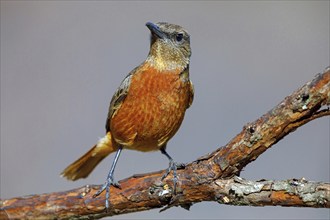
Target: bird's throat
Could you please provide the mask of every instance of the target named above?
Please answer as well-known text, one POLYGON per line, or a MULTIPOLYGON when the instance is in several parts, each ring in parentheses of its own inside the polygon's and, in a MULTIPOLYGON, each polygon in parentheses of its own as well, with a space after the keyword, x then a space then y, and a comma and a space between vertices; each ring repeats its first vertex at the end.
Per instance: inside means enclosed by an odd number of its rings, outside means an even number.
POLYGON ((189 57, 185 57, 182 53, 174 48, 168 46, 160 43, 155 43, 155 44, 151 46, 149 54, 146 60, 147 63, 151 66, 159 71, 170 71, 177 70, 182 71, 188 66, 189 62, 189 57))

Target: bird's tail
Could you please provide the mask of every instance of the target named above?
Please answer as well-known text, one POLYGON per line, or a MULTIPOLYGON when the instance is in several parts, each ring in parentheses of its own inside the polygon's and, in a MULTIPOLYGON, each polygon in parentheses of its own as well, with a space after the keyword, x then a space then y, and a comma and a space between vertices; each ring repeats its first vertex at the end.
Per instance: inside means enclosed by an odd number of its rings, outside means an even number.
POLYGON ((99 163, 102 160, 111 153, 116 151, 117 150, 115 146, 113 146, 111 134, 109 131, 104 137, 99 140, 99 142, 95 145, 86 153, 77 160, 68 166, 61 174, 61 176, 73 181, 74 181, 81 178, 86 178, 99 163))

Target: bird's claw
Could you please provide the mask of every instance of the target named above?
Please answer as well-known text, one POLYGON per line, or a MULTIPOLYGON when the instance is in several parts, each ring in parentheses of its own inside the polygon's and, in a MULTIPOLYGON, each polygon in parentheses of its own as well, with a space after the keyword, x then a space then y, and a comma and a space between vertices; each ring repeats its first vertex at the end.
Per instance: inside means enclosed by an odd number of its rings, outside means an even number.
POLYGON ((177 173, 177 169, 181 169, 185 167, 185 164, 181 163, 177 163, 172 160, 170 160, 169 165, 161 179, 162 181, 168 176, 171 171, 173 171, 173 190, 175 195, 176 193, 176 187, 178 180, 177 173))
POLYGON ((111 184, 115 187, 121 189, 121 185, 117 182, 115 181, 111 184))
POLYGON ((118 188, 122 189, 121 188, 119 183, 115 181, 114 180, 112 176, 111 176, 107 178, 107 180, 102 186, 93 196, 94 198, 98 196, 105 190, 106 190, 106 197, 105 206, 106 210, 108 210, 110 205, 109 206, 110 192, 110 187, 111 185, 117 188, 118 188))

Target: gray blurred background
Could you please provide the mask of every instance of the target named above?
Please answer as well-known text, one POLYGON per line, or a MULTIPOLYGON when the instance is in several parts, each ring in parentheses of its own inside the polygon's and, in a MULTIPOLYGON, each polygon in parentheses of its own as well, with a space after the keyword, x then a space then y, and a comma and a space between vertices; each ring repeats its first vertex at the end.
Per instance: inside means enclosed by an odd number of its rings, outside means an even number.
MULTIPOLYGON (((68 165, 88 150, 106 132, 104 127, 110 99, 125 75, 146 58, 149 48, 149 31, 145 26, 146 21, 166 21, 184 26, 190 33, 193 54, 191 60, 191 78, 195 86, 195 99, 178 133, 168 144, 168 151, 178 162, 189 162, 225 144, 239 132, 245 124, 255 120, 329 65, 329 1, 203 1, 160 2, 142 1, 81 1, 1 1, 1 199, 39 193, 68 190, 88 184, 100 184, 104 182, 113 159, 113 155, 103 161, 87 179, 73 182, 60 178, 59 173, 68 165)), ((329 181, 329 117, 312 121, 286 137, 245 168, 241 176, 250 180, 301 178, 317 181, 329 181)), ((161 213, 155 210, 116 216, 116 219, 142 218, 147 219, 157 218, 162 219, 180 218, 195 219, 239 219, 243 218, 262 219, 329 219, 329 209, 269 207, 237 207, 218 204, 214 202, 203 202, 192 206, 190 212, 177 207, 161 213)), ((123 151, 115 173, 117 181, 135 174, 159 170, 168 167, 168 160, 158 152, 148 153, 123 151)))

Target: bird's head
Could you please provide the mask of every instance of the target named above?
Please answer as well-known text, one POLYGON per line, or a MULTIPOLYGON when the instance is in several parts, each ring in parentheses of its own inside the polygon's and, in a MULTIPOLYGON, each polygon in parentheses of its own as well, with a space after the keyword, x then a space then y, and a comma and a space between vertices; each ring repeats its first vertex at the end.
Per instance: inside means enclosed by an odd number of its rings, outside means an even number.
POLYGON ((187 31, 182 28, 181 26, 164 22, 153 23, 149 22, 145 24, 151 30, 150 45, 150 51, 147 59, 151 64, 155 66, 159 69, 168 70, 178 69, 178 68, 183 70, 185 68, 189 65, 191 53, 190 42, 190 36, 187 31))

